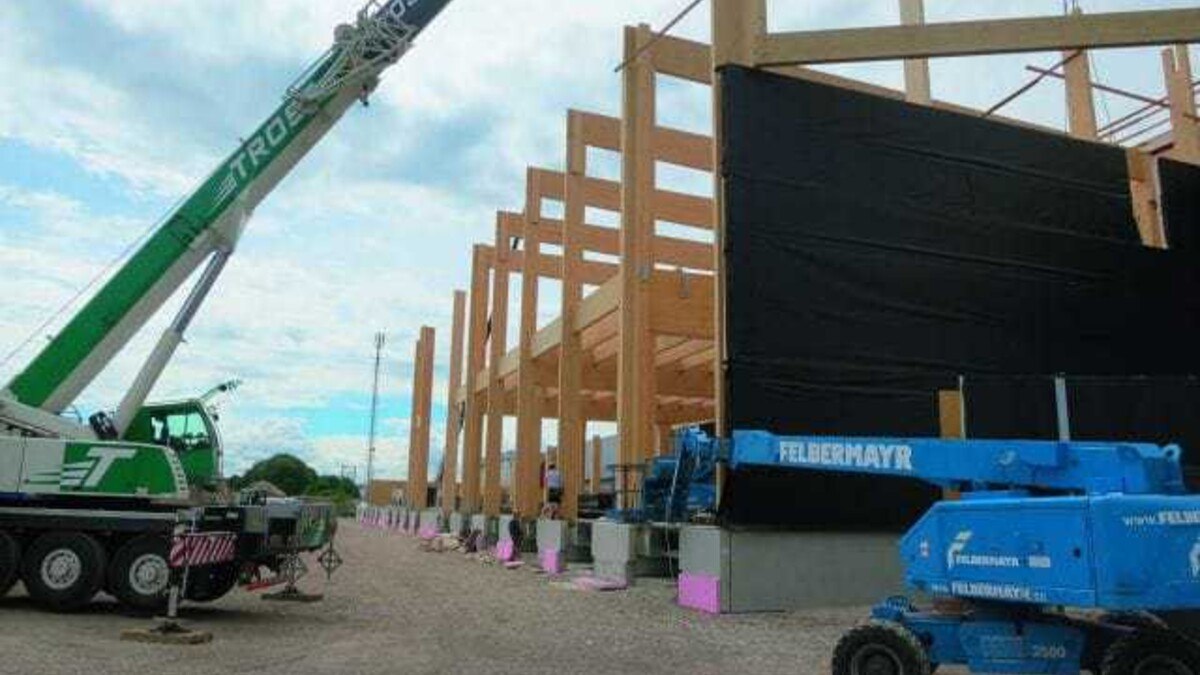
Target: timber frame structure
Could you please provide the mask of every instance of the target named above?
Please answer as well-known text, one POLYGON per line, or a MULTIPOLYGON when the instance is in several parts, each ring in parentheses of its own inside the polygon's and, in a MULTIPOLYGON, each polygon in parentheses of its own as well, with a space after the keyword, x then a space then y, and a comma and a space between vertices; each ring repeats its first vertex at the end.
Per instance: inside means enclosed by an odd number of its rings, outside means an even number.
MULTIPOLYGON (((1200 8, 927 25, 922 0, 899 0, 903 26, 776 34, 766 31, 766 0, 712 0, 712 45, 653 33, 647 25, 625 28, 622 114, 619 119, 571 109, 566 116, 565 170, 528 168, 521 212, 498 212, 493 242, 473 246, 469 297, 456 291, 441 509, 498 516, 502 507, 501 471, 504 417, 516 417, 516 458, 510 493, 512 514, 522 519, 538 518, 544 498, 540 470, 544 446, 553 445, 564 483, 561 517, 577 519, 581 492, 599 490, 600 441, 586 442, 588 421, 616 421, 619 439, 616 488, 620 506, 634 506, 638 467, 668 445, 672 427, 713 421, 723 435, 723 279, 720 139, 656 125, 656 81, 661 75, 713 86, 713 116, 720 115, 719 68, 734 64, 1057 133, 1064 132, 931 98, 928 57, 1062 50, 1063 60, 1051 74, 1065 82, 1070 135, 1098 142, 1112 141, 1097 124, 1092 92, 1105 86, 1092 81, 1086 49, 1120 46, 1172 45, 1161 52, 1168 94, 1143 108, 1169 116, 1170 131, 1127 148, 1130 188, 1144 245, 1165 247, 1153 157, 1159 155, 1200 164, 1200 137, 1187 42, 1200 40, 1200 8), (904 58, 906 91, 898 91, 806 68, 804 64, 904 58), (714 174, 714 199, 660 189, 655 183, 658 162, 714 174), (538 289, 541 278, 561 281, 561 313, 555 321, 537 328, 538 289), (588 149, 608 150, 621 155, 620 182, 589 176, 588 149), (704 233, 693 239, 662 236, 656 229, 661 221, 704 233), (619 214, 619 229, 588 223, 588 211, 599 209, 619 214), (521 276, 520 306, 510 312, 509 283, 513 275, 521 276), (557 419, 558 439, 542 439, 544 419, 557 419), (561 219, 546 215, 546 201, 561 203, 561 219), (519 325, 517 345, 507 345, 509 321, 519 325)), ((424 402, 413 418, 415 458, 427 460, 433 331, 422 332, 413 400, 424 402)), ((940 393, 944 436, 961 434, 958 392, 940 393)))

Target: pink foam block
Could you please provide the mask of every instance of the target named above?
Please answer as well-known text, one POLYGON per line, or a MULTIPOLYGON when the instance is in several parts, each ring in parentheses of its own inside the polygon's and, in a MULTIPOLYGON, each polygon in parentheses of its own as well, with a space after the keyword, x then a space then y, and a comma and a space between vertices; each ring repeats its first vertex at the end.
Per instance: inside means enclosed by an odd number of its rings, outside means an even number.
POLYGON ((424 526, 420 528, 419 537, 424 540, 431 540, 436 539, 439 535, 437 528, 430 526, 424 526))
POLYGON ((711 575, 688 573, 680 573, 678 580, 678 605, 717 615, 721 612, 720 597, 720 578, 711 575))
POLYGON ((542 569, 552 575, 559 575, 564 571, 564 567, 562 559, 562 552, 555 550, 541 550, 538 554, 539 563, 542 569))

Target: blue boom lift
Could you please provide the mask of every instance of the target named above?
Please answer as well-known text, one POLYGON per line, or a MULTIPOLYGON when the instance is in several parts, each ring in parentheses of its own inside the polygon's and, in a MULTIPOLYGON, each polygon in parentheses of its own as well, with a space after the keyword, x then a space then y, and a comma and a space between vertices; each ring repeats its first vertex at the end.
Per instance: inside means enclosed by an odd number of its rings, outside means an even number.
MULTIPOLYGON (((692 456, 720 456, 734 473, 744 466, 917 478, 962 496, 936 502, 899 542, 908 587, 933 598, 932 609, 921 610, 905 597, 890 598, 873 608, 871 621, 845 634, 833 652, 833 675, 927 675, 943 664, 965 664, 974 672, 1068 674, 1088 670, 1105 675, 1200 675, 1200 645, 1170 628, 1152 612, 1200 608, 1200 498, 1185 491, 1178 447, 1128 443, 1055 441, 951 440, 904 438, 785 437, 757 431, 736 431, 727 443, 690 430, 676 444, 692 456)), ((691 488, 676 484, 665 499, 676 508, 677 491, 691 488)))

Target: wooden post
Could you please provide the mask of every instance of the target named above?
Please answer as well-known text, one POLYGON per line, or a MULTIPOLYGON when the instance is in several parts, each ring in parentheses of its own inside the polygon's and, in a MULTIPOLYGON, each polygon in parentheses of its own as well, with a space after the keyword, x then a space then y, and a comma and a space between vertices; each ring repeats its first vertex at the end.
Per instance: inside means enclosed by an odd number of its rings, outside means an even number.
POLYGON ((1154 159, 1151 155, 1136 148, 1128 148, 1126 152, 1131 194, 1135 219, 1143 245, 1156 248, 1166 248, 1167 244, 1159 205, 1156 168, 1154 159))
POLYGON ((1171 120, 1174 145, 1171 156, 1177 159, 1193 163, 1200 163, 1200 128, 1196 123, 1197 110, 1192 84, 1192 72, 1188 45, 1176 45, 1173 49, 1169 48, 1162 51, 1163 64, 1171 109, 1171 120))
POLYGON ((531 170, 527 174, 527 195, 524 222, 524 231, 519 343, 518 348, 519 359, 517 393, 517 452, 513 486, 514 514, 524 519, 536 518, 539 511, 540 482, 538 475, 541 452, 541 389, 537 381, 532 350, 533 339, 537 329, 538 287, 540 264, 540 248, 539 229, 541 212, 539 174, 531 170))
MULTIPOLYGON (((938 392, 939 421, 940 437, 944 439, 966 439, 965 418, 965 404, 961 391, 955 390, 943 390, 938 392)), ((947 489, 942 491, 945 499, 956 500, 962 496, 957 490, 947 489)))
POLYGON ((476 391, 479 373, 485 366, 486 357, 488 308, 489 297, 488 276, 491 260, 494 254, 489 247, 477 245, 473 248, 470 305, 470 321, 468 345, 468 357, 465 390, 465 414, 462 501, 461 509, 464 513, 471 514, 478 512, 481 502, 481 459, 483 444, 483 428, 484 408, 476 391))
POLYGON ((441 492, 441 509, 447 516, 455 510, 458 485, 457 475, 459 434, 462 411, 458 405, 457 396, 462 383, 462 368, 465 314, 466 308, 466 293, 462 291, 454 291, 453 312, 451 335, 451 350, 449 370, 449 387, 447 405, 446 423, 441 492))
POLYGON ((415 351, 411 424, 410 429, 408 490, 410 508, 423 509, 428 506, 428 454, 430 438, 430 415, 432 399, 432 362, 434 354, 434 328, 422 327, 415 351))
POLYGON ((653 136, 655 125, 655 77, 650 50, 643 50, 652 38, 650 26, 626 27, 624 44, 627 66, 623 71, 621 233, 621 290, 618 368, 619 486, 620 508, 634 508, 632 500, 635 476, 630 467, 641 463, 654 445, 655 386, 654 379, 654 336, 651 330, 650 310, 654 263, 653 257, 655 164, 653 149, 653 136))
MULTIPOLYGON (((906 59, 904 63, 906 98, 907 102, 928 105, 932 103, 930 69, 928 59, 906 59)), ((902 25, 920 25, 925 23, 925 15, 924 0, 900 0, 900 9, 902 25)))
POLYGON ((580 269, 584 261, 581 238, 586 209, 585 185, 587 170, 587 150, 584 140, 583 118, 574 110, 568 113, 566 176, 564 188, 564 209, 562 243, 563 253, 559 382, 558 446, 560 450, 559 466, 563 479, 563 490, 560 513, 563 519, 573 522, 578 516, 579 497, 583 483, 586 422, 583 418, 582 391, 582 344, 576 324, 583 291, 580 269))
POLYGON ((503 437, 504 395, 502 384, 499 377, 499 365, 507 350, 507 333, 509 286, 508 248, 498 217, 493 275, 491 330, 490 340, 488 398, 484 495, 484 514, 495 517, 500 515, 501 499, 501 461, 503 437))
POLYGON ((591 462, 590 493, 593 495, 599 495, 601 491, 601 484, 604 470, 603 465, 603 443, 602 438, 598 435, 593 435, 591 445, 591 462))
POLYGON ((725 312, 726 282, 724 258, 725 227, 723 171, 722 90, 718 69, 728 64, 753 66, 755 44, 766 30, 766 0, 712 0, 713 122, 714 224, 714 268, 715 273, 714 316, 715 335, 713 372, 714 376, 715 412, 716 431, 719 438, 727 436, 725 367, 727 362, 728 348, 725 332, 725 312))

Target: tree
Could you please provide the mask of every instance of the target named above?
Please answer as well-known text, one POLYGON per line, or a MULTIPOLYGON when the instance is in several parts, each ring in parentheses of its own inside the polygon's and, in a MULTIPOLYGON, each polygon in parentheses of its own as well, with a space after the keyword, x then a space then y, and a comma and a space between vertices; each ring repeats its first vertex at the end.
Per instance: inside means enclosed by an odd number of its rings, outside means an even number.
POLYGON ((317 473, 303 461, 291 454, 279 454, 256 463, 241 477, 236 480, 235 487, 245 487, 260 481, 266 481, 276 486, 290 496, 304 495, 317 480, 317 473))

